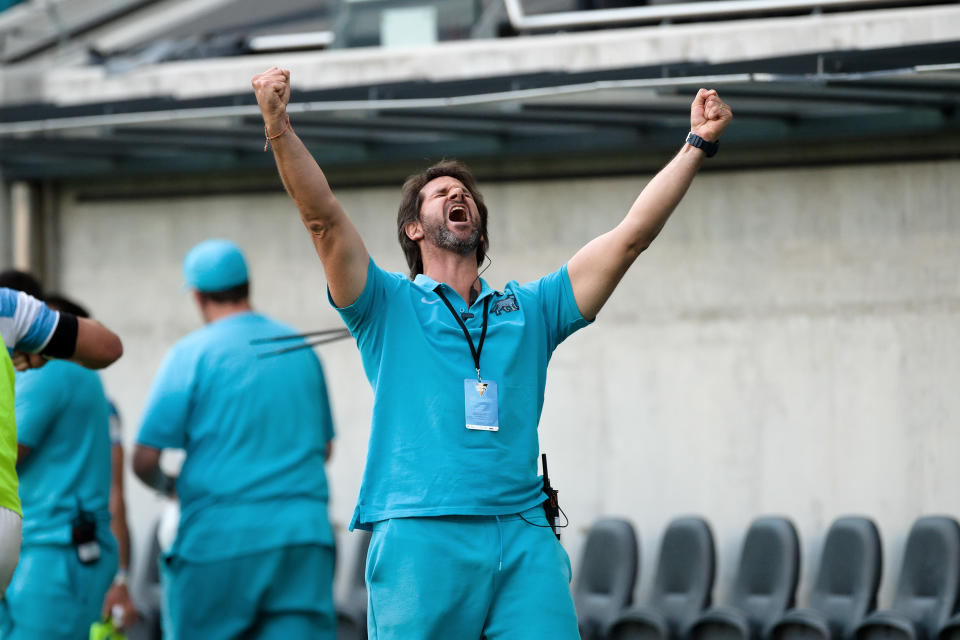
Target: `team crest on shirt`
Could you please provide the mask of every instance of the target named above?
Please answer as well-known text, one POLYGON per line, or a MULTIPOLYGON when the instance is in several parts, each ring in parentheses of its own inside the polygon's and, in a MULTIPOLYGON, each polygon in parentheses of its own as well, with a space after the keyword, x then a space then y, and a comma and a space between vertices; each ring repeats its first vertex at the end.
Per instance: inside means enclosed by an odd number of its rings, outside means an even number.
POLYGON ((499 316, 503 313, 507 313, 519 310, 516 298, 513 294, 511 294, 493 304, 492 311, 495 315, 499 316))

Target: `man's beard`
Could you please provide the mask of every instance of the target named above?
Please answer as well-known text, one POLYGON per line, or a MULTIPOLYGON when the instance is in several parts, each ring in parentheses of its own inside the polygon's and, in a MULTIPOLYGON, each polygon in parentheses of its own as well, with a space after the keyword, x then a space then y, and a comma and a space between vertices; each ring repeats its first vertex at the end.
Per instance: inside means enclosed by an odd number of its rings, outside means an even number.
POLYGON ((474 253, 480 245, 481 237, 479 228, 475 226, 468 237, 464 238, 460 238, 447 228, 444 223, 435 226, 425 227, 424 230, 427 236, 433 243, 438 248, 450 251, 462 256, 474 253))

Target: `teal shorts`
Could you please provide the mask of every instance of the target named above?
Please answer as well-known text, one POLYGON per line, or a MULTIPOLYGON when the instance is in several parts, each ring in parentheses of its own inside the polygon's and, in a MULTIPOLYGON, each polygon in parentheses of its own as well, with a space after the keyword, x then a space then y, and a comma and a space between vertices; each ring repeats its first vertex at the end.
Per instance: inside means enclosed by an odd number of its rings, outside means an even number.
POLYGON ((465 516, 390 519, 375 523, 368 553, 366 576, 368 588, 368 632, 370 640, 500 640, 579 640, 578 625, 570 588, 571 569, 568 556, 547 524, 541 506, 519 514, 493 517, 465 516))
POLYGON ((163 570, 169 629, 164 629, 165 636, 175 640, 230 640, 244 638, 263 640, 306 638, 321 640, 336 640, 336 618, 332 595, 335 551, 330 545, 295 545, 213 562, 196 563, 173 557, 163 570))
POLYGON ((4 600, 0 602, 0 636, 5 640, 74 640, 88 637, 91 624, 100 620, 104 597, 114 578, 118 565, 117 554, 114 548, 101 545, 101 557, 96 563, 87 565, 81 564, 72 545, 36 545, 22 548, 19 562, 4 600))

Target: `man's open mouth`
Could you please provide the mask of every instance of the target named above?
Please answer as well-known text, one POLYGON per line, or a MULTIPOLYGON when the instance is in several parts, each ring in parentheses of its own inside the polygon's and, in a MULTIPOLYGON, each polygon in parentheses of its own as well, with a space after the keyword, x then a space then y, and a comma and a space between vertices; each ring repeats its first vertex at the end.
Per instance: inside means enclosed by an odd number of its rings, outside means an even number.
POLYGON ((465 205, 459 204, 453 204, 448 211, 448 219, 452 222, 466 222, 468 219, 468 211, 465 205))

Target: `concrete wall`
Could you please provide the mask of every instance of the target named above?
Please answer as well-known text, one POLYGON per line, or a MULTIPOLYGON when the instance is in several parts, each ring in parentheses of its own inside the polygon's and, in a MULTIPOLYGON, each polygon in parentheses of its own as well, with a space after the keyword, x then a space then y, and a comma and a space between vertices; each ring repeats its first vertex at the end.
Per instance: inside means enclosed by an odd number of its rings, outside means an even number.
MULTIPOLYGON (((576 563, 587 526, 600 515, 622 515, 634 521, 642 539, 641 596, 648 592, 659 538, 669 519, 685 512, 704 514, 714 525, 719 550, 718 601, 727 594, 745 527, 757 514, 785 513, 799 526, 804 551, 800 602, 804 603, 824 532, 833 517, 854 511, 875 517, 884 536, 885 568, 880 604, 889 604, 906 533, 919 513, 955 511, 960 501, 960 392, 960 221, 954 204, 960 200, 960 161, 848 167, 709 173, 700 176, 662 235, 630 272, 595 324, 572 337, 556 352, 551 366, 540 437, 571 524, 563 539, 576 563)), ((259 308, 307 330, 340 324, 325 301, 323 273, 289 199, 279 194, 131 200, 75 201, 68 192, 63 203, 62 283, 125 339, 126 356, 103 375, 127 422, 126 439, 132 442, 148 387, 166 347, 200 323, 189 296, 181 291, 180 260, 189 246, 208 236, 230 236, 246 248, 252 265, 254 301, 259 308)), ((493 265, 485 276, 494 285, 537 277, 567 260, 587 240, 619 221, 648 177, 486 184, 484 194, 490 206, 493 265)), ((365 451, 372 397, 352 341, 322 347, 339 434, 331 471, 331 516, 342 530, 352 511, 365 451)), ((339 191, 378 263, 401 270, 393 225, 398 187, 339 191)), ((136 537, 142 541, 158 506, 151 494, 131 480, 128 495, 136 537)))

